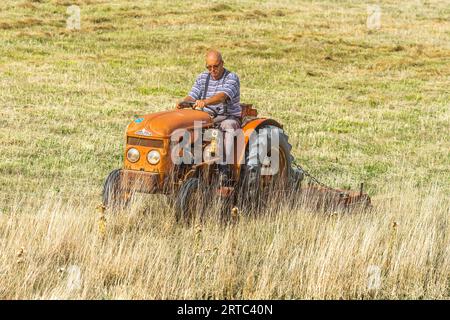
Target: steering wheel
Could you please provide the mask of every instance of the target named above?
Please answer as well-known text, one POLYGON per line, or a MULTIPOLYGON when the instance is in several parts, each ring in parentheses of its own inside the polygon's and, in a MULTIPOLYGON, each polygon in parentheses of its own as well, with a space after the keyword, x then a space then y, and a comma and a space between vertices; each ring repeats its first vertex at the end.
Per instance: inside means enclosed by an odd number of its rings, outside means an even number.
POLYGON ((182 109, 186 108, 190 108, 194 109, 195 102, 191 101, 187 101, 185 100, 178 103, 178 104, 182 109))

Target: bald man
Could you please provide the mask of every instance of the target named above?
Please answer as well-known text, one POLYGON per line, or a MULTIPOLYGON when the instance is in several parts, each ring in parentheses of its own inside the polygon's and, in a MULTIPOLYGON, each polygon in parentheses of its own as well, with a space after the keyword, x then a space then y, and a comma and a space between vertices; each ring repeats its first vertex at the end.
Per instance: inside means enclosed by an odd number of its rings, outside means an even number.
MULTIPOLYGON (((183 99, 187 101, 195 102, 194 107, 209 113, 216 123, 219 123, 221 129, 225 134, 225 160, 229 163, 229 159, 233 159, 233 145, 234 141, 233 132, 241 127, 240 118, 241 114, 240 97, 240 84, 239 77, 234 73, 224 68, 224 61, 220 52, 215 50, 209 50, 206 55, 206 67, 207 71, 201 73, 197 78, 188 96, 183 99)), ((222 178, 228 179, 230 175, 230 169, 229 165, 219 164, 220 172, 226 175, 222 178)), ((176 107, 180 107, 178 103, 176 107)))

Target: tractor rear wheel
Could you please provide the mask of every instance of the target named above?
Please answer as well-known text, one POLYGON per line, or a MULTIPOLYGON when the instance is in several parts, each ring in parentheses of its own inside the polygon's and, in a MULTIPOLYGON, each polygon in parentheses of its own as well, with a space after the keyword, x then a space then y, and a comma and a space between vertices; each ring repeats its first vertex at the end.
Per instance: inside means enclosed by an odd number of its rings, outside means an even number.
POLYGON ((121 186, 121 169, 116 169, 110 173, 105 181, 102 194, 103 204, 107 209, 115 210, 119 209, 123 209, 127 207, 131 199, 132 193, 122 189, 121 186))
POLYGON ((292 167, 293 159, 291 152, 292 146, 288 141, 288 137, 281 128, 271 125, 266 125, 258 129, 255 142, 258 147, 254 148, 249 147, 246 151, 245 166, 243 166, 243 174, 241 178, 241 206, 250 209, 249 211, 258 212, 265 208, 269 202, 277 197, 287 193, 293 181, 294 175, 292 167), (268 158, 263 159, 258 153, 261 146, 267 150, 268 158), (277 163, 271 163, 269 158, 278 159, 277 163))

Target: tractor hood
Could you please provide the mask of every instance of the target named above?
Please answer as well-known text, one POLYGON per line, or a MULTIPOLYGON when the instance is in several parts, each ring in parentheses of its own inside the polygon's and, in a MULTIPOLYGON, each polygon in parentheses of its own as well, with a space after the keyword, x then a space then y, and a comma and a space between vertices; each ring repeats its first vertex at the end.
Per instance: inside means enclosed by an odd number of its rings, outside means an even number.
POLYGON ((204 126, 210 126, 213 122, 208 113, 202 111, 189 109, 182 109, 180 110, 176 109, 174 110, 159 112, 146 115, 139 118, 130 123, 127 129, 127 136, 146 137, 153 137, 168 138, 177 129, 190 129, 194 128, 194 121, 202 121, 204 126))

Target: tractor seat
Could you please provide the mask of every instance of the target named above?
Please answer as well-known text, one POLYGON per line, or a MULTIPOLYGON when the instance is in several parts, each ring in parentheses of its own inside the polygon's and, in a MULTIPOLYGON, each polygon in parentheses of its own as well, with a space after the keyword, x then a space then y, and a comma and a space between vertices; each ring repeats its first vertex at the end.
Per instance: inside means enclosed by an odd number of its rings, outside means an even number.
POLYGON ((253 117, 257 117, 257 111, 253 106, 252 104, 243 104, 241 103, 240 105, 242 110, 241 113, 241 117, 242 119, 249 116, 253 117))
POLYGON ((240 105, 242 110, 241 113, 241 117, 240 119, 241 123, 241 127, 243 127, 250 121, 256 118, 258 114, 257 109, 253 108, 253 105, 251 104, 245 104, 241 103, 240 105))

